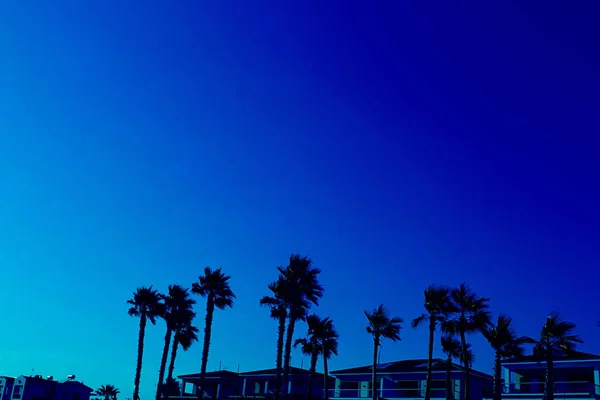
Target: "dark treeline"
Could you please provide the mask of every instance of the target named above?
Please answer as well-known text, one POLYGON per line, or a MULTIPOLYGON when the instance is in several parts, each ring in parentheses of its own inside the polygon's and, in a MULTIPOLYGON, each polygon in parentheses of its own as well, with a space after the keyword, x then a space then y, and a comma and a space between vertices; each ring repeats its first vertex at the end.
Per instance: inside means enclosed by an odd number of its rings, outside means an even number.
MULTIPOLYGON (((533 344, 533 354, 546 363, 545 400, 554 400, 553 360, 556 355, 569 355, 582 340, 574 334, 575 324, 563 320, 558 313, 549 313, 537 339, 517 335, 511 317, 501 313, 495 320, 492 316, 488 298, 479 296, 464 282, 457 289, 433 284, 424 291, 424 313, 410 321, 413 328, 425 326, 428 332, 428 359, 425 400, 431 400, 433 350, 437 332, 448 363, 446 378, 446 399, 454 400, 450 377, 452 361, 458 360, 465 371, 465 400, 470 400, 470 376, 475 355, 467 338, 477 333, 486 338, 495 353, 493 400, 501 400, 501 361, 525 355, 524 345, 533 344)), ((160 293, 152 287, 139 287, 128 302, 130 306, 129 315, 139 318, 138 349, 134 385, 133 400, 139 400, 139 387, 141 378, 145 330, 149 321, 154 326, 159 319, 165 322, 165 333, 155 399, 181 395, 181 390, 173 375, 177 352, 180 347, 185 351, 197 340, 199 330, 194 323, 196 315, 194 308, 196 302, 192 295, 198 295, 206 299, 204 331, 198 398, 203 396, 214 312, 232 307, 236 297, 230 286, 230 277, 221 270, 207 267, 190 289, 171 284, 166 294, 160 293)), ((319 281, 320 272, 308 257, 292 254, 287 265, 277 267, 277 278, 267 286, 269 293, 260 299, 259 304, 269 310, 270 317, 276 321, 277 337, 275 354, 276 379, 273 397, 279 400, 288 394, 291 354, 292 348, 298 347, 310 360, 306 399, 311 398, 318 359, 322 357, 324 368, 324 399, 328 400, 328 360, 338 353, 338 334, 331 318, 309 312, 312 306, 317 306, 324 293, 324 288, 319 281), (306 322, 307 330, 305 337, 294 339, 298 322, 306 322)), ((370 311, 364 311, 368 324, 365 331, 373 338, 372 398, 377 399, 377 374, 378 352, 383 340, 399 341, 403 318, 390 315, 384 304, 370 311)), ((116 400, 117 389, 107 384, 95 393, 106 400, 116 400)))

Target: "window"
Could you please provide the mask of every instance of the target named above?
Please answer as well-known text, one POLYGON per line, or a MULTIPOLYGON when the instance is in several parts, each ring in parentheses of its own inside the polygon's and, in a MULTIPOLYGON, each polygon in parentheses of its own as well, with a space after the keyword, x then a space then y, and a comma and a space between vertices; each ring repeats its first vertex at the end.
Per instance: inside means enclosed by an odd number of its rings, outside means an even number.
POLYGON ((22 390, 23 386, 22 385, 18 385, 14 387, 13 392, 12 398, 15 399, 20 399, 22 395, 22 390))

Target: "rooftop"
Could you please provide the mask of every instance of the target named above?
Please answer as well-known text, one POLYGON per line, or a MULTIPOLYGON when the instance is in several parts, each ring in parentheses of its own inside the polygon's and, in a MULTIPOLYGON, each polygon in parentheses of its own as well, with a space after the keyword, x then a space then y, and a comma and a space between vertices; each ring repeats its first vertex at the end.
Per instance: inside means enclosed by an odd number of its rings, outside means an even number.
MULTIPOLYGON (((413 359, 411 360, 403 360, 377 364, 377 371, 383 373, 403 373, 426 372, 427 370, 428 359, 413 359)), ((336 376, 338 375, 355 374, 372 374, 372 365, 367 365, 334 371, 330 374, 336 376)), ((446 360, 437 358, 433 360, 432 367, 433 371, 446 372, 448 364, 446 360)), ((462 371, 465 369, 461 366, 453 363, 451 365, 451 370, 456 371, 462 371)), ((489 375, 475 370, 471 370, 472 374, 487 377, 492 377, 489 375)))
MULTIPOLYGON (((570 355, 566 356, 561 354, 554 355, 553 359, 555 362, 566 361, 593 361, 597 360, 600 361, 600 355, 593 354, 584 352, 574 351, 570 355)), ((543 362, 544 360, 537 357, 533 355, 528 355, 523 357, 515 358, 509 360, 503 361, 503 364, 511 363, 530 362, 543 362)))

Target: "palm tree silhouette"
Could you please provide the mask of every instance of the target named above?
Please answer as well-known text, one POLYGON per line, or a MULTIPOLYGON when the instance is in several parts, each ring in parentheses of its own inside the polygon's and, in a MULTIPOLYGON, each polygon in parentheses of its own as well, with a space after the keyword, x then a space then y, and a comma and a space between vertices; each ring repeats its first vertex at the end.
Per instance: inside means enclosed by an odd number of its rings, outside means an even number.
POLYGON ((265 296, 260 299, 260 305, 263 306, 269 307, 270 311, 270 317, 278 321, 277 338, 276 361, 275 400, 279 399, 281 395, 283 360, 283 353, 285 330, 285 325, 287 317, 287 304, 284 298, 285 292, 285 287, 286 282, 281 276, 278 280, 268 285, 269 290, 272 292, 272 296, 265 296))
POLYGON ((215 307, 222 310, 228 307, 233 307, 234 300, 236 297, 229 284, 230 276, 225 275, 220 268, 213 270, 209 267, 204 268, 204 275, 199 276, 198 281, 193 283, 192 288, 192 293, 199 295, 207 299, 203 348, 201 366, 200 387, 198 393, 199 397, 203 395, 206 370, 208 359, 213 318, 215 307))
POLYGON ((317 306, 319 300, 323 294, 323 288, 317 279, 321 271, 312 266, 312 262, 308 257, 295 254, 291 254, 288 267, 278 267, 281 276, 285 282, 283 286, 284 290, 283 298, 286 300, 288 313, 288 322, 284 354, 283 379, 283 385, 285 389, 288 385, 289 373, 291 358, 291 350, 293 342, 293 337, 296 321, 305 319, 311 303, 317 306))
POLYGON ((307 337, 298 339, 294 342, 294 347, 300 346, 304 354, 310 357, 310 363, 308 380, 306 390, 306 399, 313 398, 313 381, 316 370, 316 367, 319 355, 324 355, 324 365, 328 362, 325 356, 330 357, 333 353, 337 354, 337 333, 333 327, 332 321, 328 318, 321 318, 315 314, 311 314, 306 319, 308 327, 307 337))
POLYGON ((96 390, 95 394, 104 398, 104 400, 117 400, 117 396, 120 392, 118 388, 117 389, 114 385, 106 384, 108 385, 103 385, 98 389, 96 390))
POLYGON ((334 326, 333 321, 329 318, 325 318, 322 322, 320 335, 322 344, 322 350, 324 374, 324 400, 329 400, 328 386, 329 384, 328 365, 328 361, 332 355, 338 355, 338 342, 339 336, 334 326))
POLYGON ((167 295, 161 295, 165 306, 161 317, 165 320, 166 326, 166 331, 164 339, 164 345, 160 364, 156 395, 156 400, 160 400, 164 386, 164 377, 173 331, 181 320, 187 317, 187 313, 191 312, 196 301, 191 298, 187 288, 177 285, 169 285, 167 295))
POLYGON ((524 356, 524 350, 523 345, 527 343, 534 343, 533 339, 526 337, 517 335, 515 330, 512 325, 512 318, 506 315, 502 314, 498 316, 496 326, 492 325, 483 331, 483 334, 495 351, 494 373, 493 396, 493 400, 501 400, 502 395, 501 384, 501 368, 502 360, 509 358, 520 357, 524 356))
POLYGON ((539 340, 535 341, 534 351, 534 355, 546 361, 546 372, 545 383, 544 400, 554 400, 554 374, 553 363, 555 355, 569 355, 574 351, 577 343, 584 343, 576 334, 575 336, 573 332, 576 327, 576 324, 563 320, 559 313, 554 312, 549 314, 541 331, 539 340))
POLYGON ((431 400, 431 385, 432 375, 433 353, 435 332, 439 322, 443 322, 448 314, 456 310, 450 298, 450 289, 444 286, 430 285, 424 292, 424 296, 426 313, 424 313, 412 320, 411 327, 416 328, 425 322, 428 322, 429 332, 428 355, 428 359, 425 396, 425 400, 431 400))
POLYGON ((453 359, 461 357, 461 344, 459 340, 454 336, 450 335, 444 335, 441 339, 441 343, 443 352, 447 355, 446 386, 446 400, 453 400, 454 397, 453 392, 451 376, 453 361, 453 359))
POLYGON ((369 324, 366 328, 367 332, 372 335, 374 343, 372 374, 372 399, 377 400, 376 374, 378 349, 381 345, 381 340, 385 338, 394 341, 400 341, 400 336, 401 324, 404 322, 402 318, 398 317, 390 317, 386 309, 382 303, 375 309, 371 312, 363 311, 368 320, 369 324))
POLYGON ((465 336, 472 333, 481 332, 487 328, 491 322, 491 318, 488 305, 489 299, 478 297, 467 284, 462 283, 459 287, 451 291, 451 299, 456 309, 442 324, 442 330, 453 335, 458 335, 461 342, 461 349, 466 353, 461 356, 461 361, 465 370, 465 400, 470 400, 470 373, 471 367, 466 352, 469 347, 465 336))
POLYGON ((144 337, 148 319, 153 325, 156 324, 156 318, 163 314, 164 305, 161 301, 161 298, 157 291, 151 287, 140 287, 134 293, 132 299, 126 301, 131 306, 128 311, 128 314, 133 317, 138 317, 140 320, 139 324, 138 345, 136 370, 134 384, 133 400, 139 400, 139 388, 141 376, 144 345, 144 337))
POLYGON ((167 381, 173 380, 173 376, 178 347, 180 346, 185 351, 189 350, 189 349, 193 343, 198 341, 198 335, 199 329, 193 325, 193 321, 196 315, 192 310, 184 314, 174 327, 174 334, 169 367, 168 372, 167 381))

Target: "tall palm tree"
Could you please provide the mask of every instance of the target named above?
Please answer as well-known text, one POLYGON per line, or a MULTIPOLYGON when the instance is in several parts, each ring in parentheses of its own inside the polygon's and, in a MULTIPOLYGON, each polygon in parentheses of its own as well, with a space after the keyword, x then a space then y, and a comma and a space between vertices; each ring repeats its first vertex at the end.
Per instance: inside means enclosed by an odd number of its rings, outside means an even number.
POLYGON ((165 321, 166 325, 166 331, 164 339, 164 344, 159 371, 156 395, 156 400, 160 400, 163 390, 163 384, 169 350, 174 329, 187 318, 188 314, 193 311, 193 307, 196 302, 190 295, 187 288, 177 285, 169 285, 168 290, 168 295, 161 296, 165 305, 162 317, 165 321))
POLYGON ((199 329, 193 325, 193 320, 196 315, 194 312, 189 312, 184 315, 177 325, 174 330, 173 344, 172 345, 170 362, 168 372, 167 381, 173 380, 174 369, 177 352, 179 345, 185 351, 189 350, 189 349, 193 343, 198 341, 198 335, 199 329))
POLYGON ((117 389, 114 385, 106 384, 108 385, 103 385, 98 389, 96 390, 95 394, 104 398, 104 400, 117 400, 117 396, 120 392, 118 388, 117 389))
POLYGON ((284 298, 287 304, 288 320, 284 353, 283 378, 283 384, 284 388, 288 386, 290 364, 291 360, 291 350, 293 342, 293 337, 296 321, 305 319, 310 304, 318 305, 319 300, 323 294, 323 288, 317 279, 321 271, 312 266, 312 262, 308 257, 295 254, 291 254, 288 267, 278 267, 281 276, 285 282, 285 291, 284 298))
POLYGON ((451 335, 444 335, 441 339, 441 343, 443 352, 447 355, 446 372, 446 400, 454 400, 454 391, 452 385, 451 375, 453 363, 453 359, 461 357, 461 344, 459 340, 455 336, 451 335))
POLYGON ((560 314, 554 312, 549 314, 541 331, 539 340, 534 341, 534 355, 546 361, 546 370, 544 400, 554 400, 554 378, 553 361, 555 355, 569 355, 574 351, 577 343, 584 343, 577 335, 573 334, 576 324, 566 321, 561 318, 560 314))
POLYGON ((512 325, 512 318, 506 315, 502 314, 498 316, 496 325, 492 325, 483 331, 483 334, 495 351, 494 373, 493 396, 493 400, 501 400, 502 395, 501 384, 501 368, 502 360, 509 358, 520 357, 524 356, 524 351, 523 344, 530 343, 534 341, 527 337, 517 335, 515 330, 512 325))
MULTIPOLYGON (((491 322, 491 316, 489 310, 489 299, 479 297, 467 284, 463 283, 458 287, 452 290, 450 294, 453 303, 456 309, 442 324, 442 329, 446 332, 450 334, 459 336, 461 343, 461 348, 465 353, 468 348, 468 344, 466 340, 466 335, 478 332, 481 332, 487 328, 491 322)), ((470 373, 471 367, 467 361, 466 352, 461 358, 465 372, 465 400, 470 400, 470 373)))
POLYGON ((286 282, 281 276, 277 281, 273 282, 268 285, 269 290, 272 292, 272 296, 265 296, 260 299, 260 305, 263 306, 269 307, 271 319, 278 320, 276 357, 276 369, 275 392, 275 400, 279 399, 281 395, 282 381, 283 356, 285 329, 285 325, 287 318, 287 303, 284 297, 286 292, 285 288, 286 282))
POLYGON ((139 324, 138 345, 136 370, 134 384, 133 400, 139 400, 139 388, 141 376, 144 345, 144 337, 148 319, 153 325, 156 324, 156 318, 163 314, 164 305, 161 301, 161 298, 157 291, 151 287, 140 287, 134 293, 132 299, 126 301, 131 306, 128 311, 128 314, 133 317, 138 317, 140 320, 139 324))
POLYGON ((369 324, 366 328, 366 330, 373 338, 374 346, 373 355, 372 378, 372 399, 377 400, 376 374, 378 350, 381 345, 381 339, 389 339, 395 342, 400 340, 400 336, 401 324, 404 322, 402 318, 398 317, 390 317, 386 309, 383 304, 381 304, 371 312, 363 311, 368 320, 369 324))
MULTIPOLYGON (((325 374, 326 379, 328 373, 327 361, 333 354, 337 354, 338 339, 338 335, 330 318, 320 318, 315 314, 311 314, 306 319, 308 326, 308 332, 307 337, 295 340, 294 347, 301 346, 302 353, 310 357, 310 364, 309 373, 306 391, 306 399, 312 397, 313 391, 313 382, 319 355, 323 356, 325 374)), ((327 378, 325 382, 324 390, 328 390, 327 383, 327 378)))
POLYGON ((329 400, 329 380, 328 361, 332 355, 338 355, 338 342, 339 336, 331 319, 329 318, 324 318, 322 325, 321 335, 324 377, 324 400, 329 400))
POLYGON ((432 367, 433 361, 434 337, 439 322, 443 322, 446 316, 452 312, 456 311, 450 297, 450 289, 444 286, 434 285, 430 285, 424 292, 425 308, 427 311, 411 321, 412 328, 416 328, 425 322, 428 322, 429 332, 428 355, 428 359, 425 396, 425 400, 431 400, 431 395, 432 367))
POLYGON ((305 397, 307 400, 312 397, 313 390, 313 380, 319 355, 322 349, 319 336, 320 326, 322 322, 321 318, 315 314, 311 314, 306 319, 308 327, 308 332, 307 337, 298 339, 297 338, 294 344, 294 348, 300 346, 303 354, 310 357, 309 375, 308 376, 305 397))
POLYGON ((207 299, 205 323, 204 338, 201 366, 200 386, 198 396, 202 396, 204 388, 205 378, 209 352, 213 317, 215 307, 222 310, 228 307, 233 307, 234 300, 236 297, 229 284, 230 276, 225 275, 220 268, 214 270, 207 266, 204 270, 204 275, 199 276, 198 281, 193 283, 192 288, 192 292, 206 298, 207 299))

